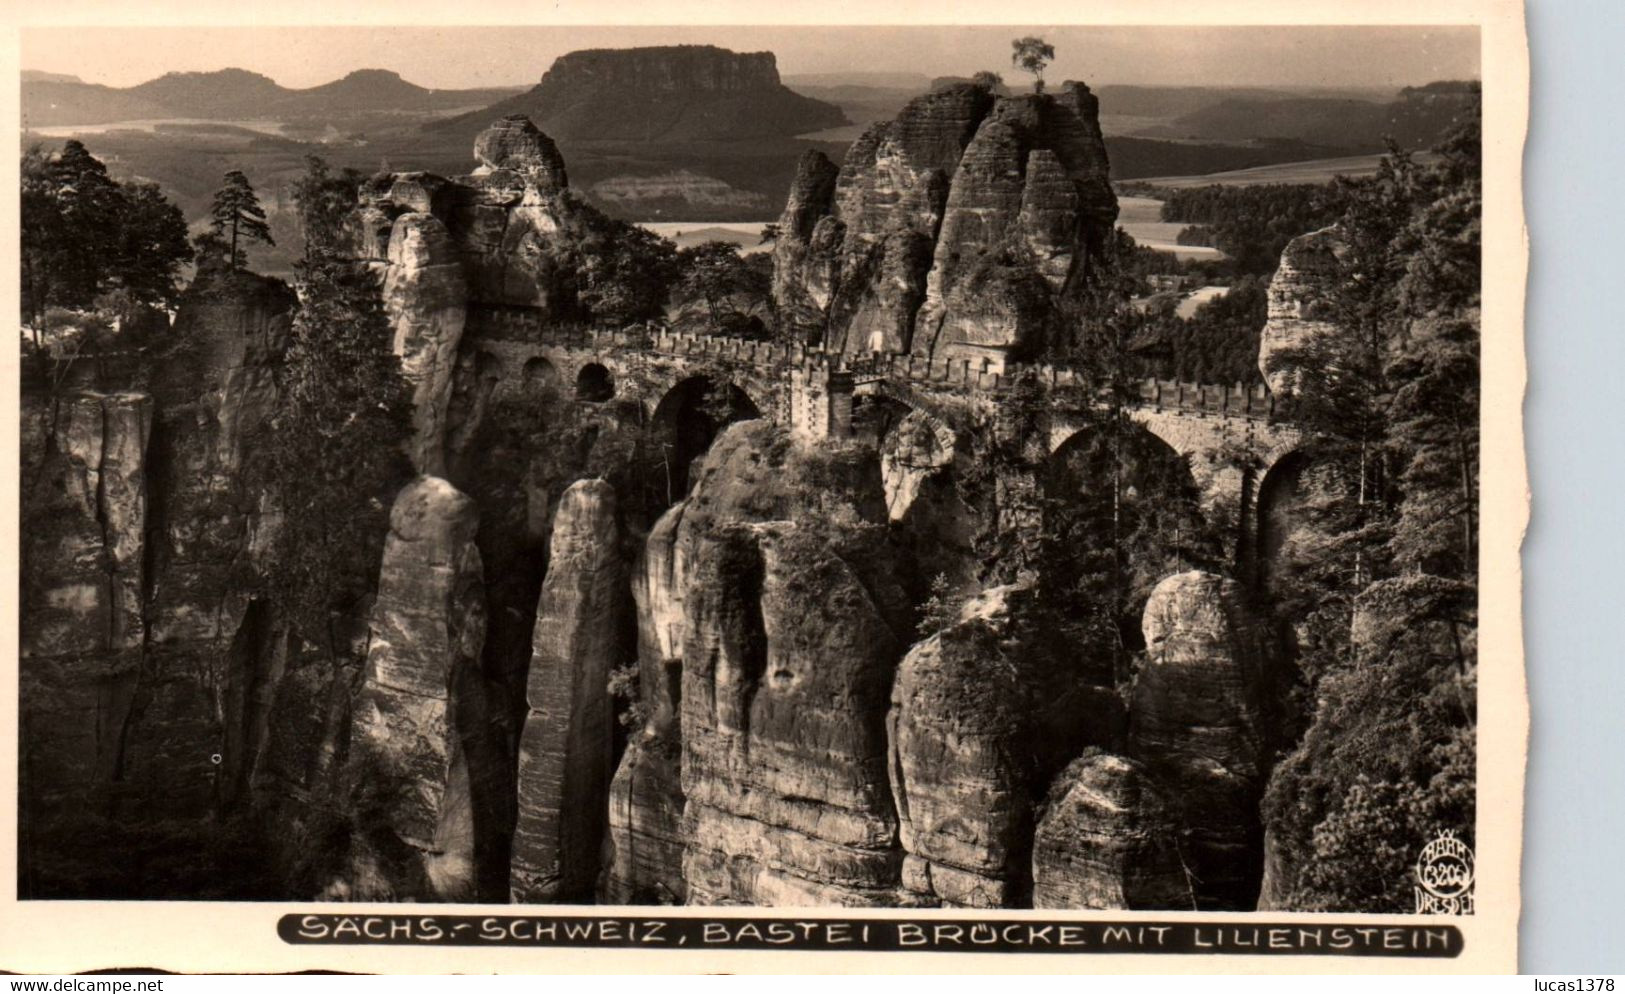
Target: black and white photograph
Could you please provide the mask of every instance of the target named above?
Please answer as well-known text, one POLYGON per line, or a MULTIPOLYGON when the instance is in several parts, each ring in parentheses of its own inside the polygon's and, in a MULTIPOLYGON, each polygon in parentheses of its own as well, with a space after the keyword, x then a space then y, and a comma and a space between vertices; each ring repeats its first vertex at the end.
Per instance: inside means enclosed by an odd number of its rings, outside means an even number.
POLYGON ((478 905, 511 943, 599 906, 721 926, 734 948, 769 949, 774 908, 850 924, 872 947, 973 951, 973 922, 1183 922, 1184 952, 1418 957, 1514 956, 1524 709, 1515 550, 1524 502, 1518 413, 1483 428, 1521 396, 1523 262, 1516 181, 1523 120, 1490 133, 1493 102, 1520 109, 1527 78, 1488 57, 1488 3, 1483 17, 1436 23, 1163 23, 857 24, 672 24, 40 26, 19 30, 16 614, 15 917, 121 905, 228 907, 265 944, 385 941, 352 910, 422 917, 478 905))

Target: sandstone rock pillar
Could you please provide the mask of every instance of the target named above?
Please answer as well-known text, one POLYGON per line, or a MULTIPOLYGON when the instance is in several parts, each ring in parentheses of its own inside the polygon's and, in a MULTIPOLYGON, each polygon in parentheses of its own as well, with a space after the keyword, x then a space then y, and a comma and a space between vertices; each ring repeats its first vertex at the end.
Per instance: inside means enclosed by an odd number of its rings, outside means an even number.
POLYGON ((1251 910, 1257 899, 1262 869, 1262 829, 1259 810, 1267 763, 1265 718, 1270 680, 1266 631, 1247 609, 1240 584, 1230 579, 1197 570, 1166 577, 1152 592, 1142 616, 1147 658, 1138 676, 1130 720, 1130 752, 1164 783, 1182 826, 1183 845, 1193 873, 1198 904, 1205 909, 1251 910))
POLYGON ((23 464, 19 646, 20 719, 23 726, 21 769, 30 810, 83 798, 117 772, 144 640, 144 545, 146 534, 146 450, 153 414, 152 398, 143 393, 95 393, 70 393, 41 406, 25 405, 22 436, 23 464))
POLYGON ((642 727, 635 730, 611 785, 609 809, 609 842, 600 899, 611 904, 684 904, 687 891, 682 869, 685 844, 682 822, 685 801, 680 782, 681 738, 678 717, 685 632, 683 598, 688 581, 686 557, 678 541, 686 503, 681 500, 658 519, 633 570, 632 585, 638 620, 639 695, 644 717, 642 727))
POLYGON ((513 901, 527 903, 583 899, 592 893, 605 826, 613 757, 613 709, 608 687, 610 670, 632 660, 630 591, 621 554, 616 494, 610 484, 597 479, 577 481, 563 493, 553 525, 550 562, 539 601, 527 687, 529 710, 521 737, 518 774, 518 819, 511 851, 510 884, 513 901))
POLYGON ((388 263, 384 270, 383 299, 394 328, 393 350, 401 357, 402 373, 412 386, 414 407, 411 455, 418 472, 435 475, 444 473, 445 422, 458 348, 465 324, 467 289, 458 250, 446 226, 432 214, 408 211, 395 219, 388 244, 388 263))
POLYGON ((352 802, 357 823, 374 827, 356 853, 351 895, 360 899, 474 899, 474 822, 467 767, 455 722, 455 687, 465 671, 479 667, 486 626, 482 563, 474 541, 479 516, 472 500, 439 478, 419 477, 399 494, 392 510, 372 617, 365 677, 355 705, 351 762, 352 802))
POLYGON ((1072 764, 1051 788, 1047 811, 1037 827, 1033 857, 1033 907, 1038 908, 1137 910, 1194 910, 1194 898, 1181 854, 1177 822, 1171 815, 1169 802, 1141 764, 1122 756, 1093 750, 1072 764))

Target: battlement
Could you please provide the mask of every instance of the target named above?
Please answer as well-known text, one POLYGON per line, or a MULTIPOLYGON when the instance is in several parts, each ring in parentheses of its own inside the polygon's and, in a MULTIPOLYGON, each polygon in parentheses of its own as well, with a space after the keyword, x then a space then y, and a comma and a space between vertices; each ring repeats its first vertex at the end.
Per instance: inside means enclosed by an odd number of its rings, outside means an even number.
MULTIPOLYGON (((550 321, 536 308, 478 304, 469 310, 470 329, 483 337, 600 354, 647 355, 749 366, 764 372, 791 371, 850 382, 855 388, 885 380, 930 389, 1002 394, 1028 378, 1052 389, 1085 388, 1089 381, 1083 370, 1060 363, 1000 364, 989 358, 956 357, 933 359, 921 356, 885 353, 845 354, 796 343, 679 332, 654 322, 614 330, 550 321)), ((1264 385, 1218 384, 1146 379, 1133 387, 1138 406, 1224 418, 1272 419, 1276 401, 1264 385)))

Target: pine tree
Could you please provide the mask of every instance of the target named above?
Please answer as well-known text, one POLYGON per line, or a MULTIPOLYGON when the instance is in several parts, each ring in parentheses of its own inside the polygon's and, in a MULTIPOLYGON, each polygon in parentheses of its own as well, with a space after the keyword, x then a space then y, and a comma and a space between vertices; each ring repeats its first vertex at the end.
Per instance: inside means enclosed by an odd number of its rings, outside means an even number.
MULTIPOLYGON (((309 196, 299 199, 306 236, 305 254, 294 268, 300 302, 283 368, 283 401, 266 434, 271 477, 283 518, 271 585, 299 629, 312 639, 321 634, 331 612, 351 607, 375 582, 391 499, 412 473, 403 446, 410 433, 410 394, 391 346, 392 332, 377 279, 369 270, 339 253, 333 198, 309 196)), ((327 191, 333 179, 319 160, 310 161, 302 189, 327 191)))
POLYGON ((193 256, 186 221, 179 208, 165 198, 154 183, 131 183, 124 186, 126 206, 118 230, 116 282, 132 301, 142 304, 166 305, 174 302, 178 294, 179 266, 193 256))
POLYGON ((109 176, 106 167, 79 142, 69 140, 58 154, 50 155, 37 146, 24 154, 21 165, 21 263, 24 316, 37 333, 48 307, 88 308, 111 293, 129 304, 169 304, 176 298, 179 267, 192 256, 183 216, 153 184, 136 182, 122 185, 109 176))
POLYGON ((229 257, 232 268, 242 268, 246 263, 246 243, 258 241, 270 247, 275 245, 267 220, 267 216, 246 176, 241 171, 233 170, 225 173, 223 185, 215 195, 211 209, 211 224, 213 232, 229 245, 229 257))
POLYGON ((1408 870, 1420 845, 1446 829, 1471 844, 1474 815, 1479 338, 1479 156, 1475 116, 1440 148, 1441 162, 1423 169, 1393 154, 1375 179, 1343 183, 1348 252, 1340 259, 1333 318, 1339 328, 1289 358, 1300 379, 1292 412, 1309 432, 1315 461, 1303 481, 1299 520, 1271 586, 1298 635, 1299 659, 1315 707, 1305 738, 1274 772, 1264 808, 1289 906, 1296 910, 1409 911, 1408 870))

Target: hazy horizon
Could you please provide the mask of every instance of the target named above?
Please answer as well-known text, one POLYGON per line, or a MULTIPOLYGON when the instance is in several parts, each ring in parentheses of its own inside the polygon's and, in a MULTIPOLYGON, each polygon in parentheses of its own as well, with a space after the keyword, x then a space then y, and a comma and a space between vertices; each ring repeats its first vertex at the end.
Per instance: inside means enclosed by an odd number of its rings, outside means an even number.
POLYGON ((203 72, 235 67, 258 72, 289 88, 316 87, 359 69, 387 69, 418 85, 438 89, 534 85, 557 57, 577 49, 708 43, 737 51, 774 51, 781 75, 833 73, 916 73, 926 76, 967 75, 983 68, 1003 72, 1013 81, 1022 76, 1009 67, 1009 40, 1017 35, 1040 34, 1057 49, 1047 80, 1081 79, 1093 85, 1227 86, 1306 88, 1396 88, 1444 79, 1476 79, 1480 77, 1479 31, 1473 26, 946 26, 940 27, 684 26, 488 27, 25 28, 21 33, 21 69, 74 75, 87 82, 126 88, 170 72, 203 72))

